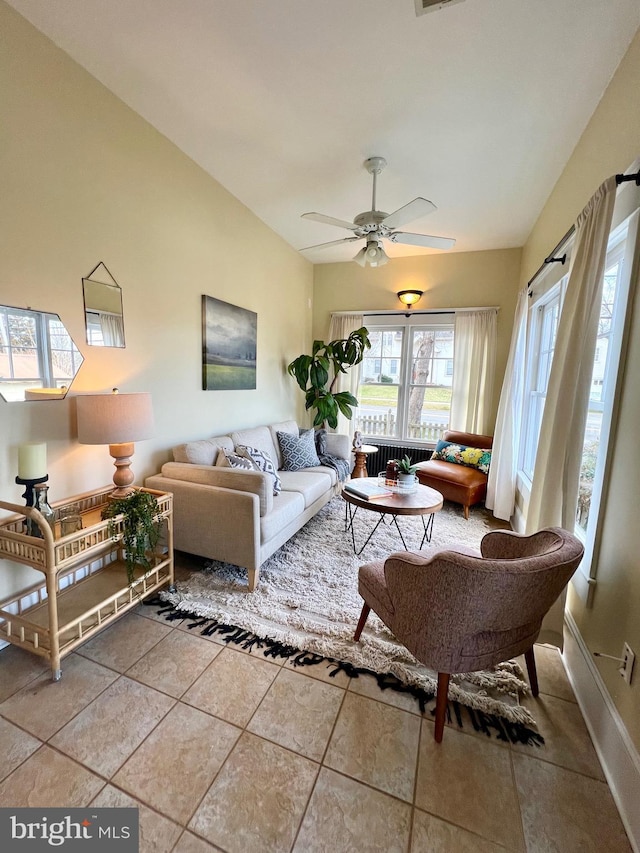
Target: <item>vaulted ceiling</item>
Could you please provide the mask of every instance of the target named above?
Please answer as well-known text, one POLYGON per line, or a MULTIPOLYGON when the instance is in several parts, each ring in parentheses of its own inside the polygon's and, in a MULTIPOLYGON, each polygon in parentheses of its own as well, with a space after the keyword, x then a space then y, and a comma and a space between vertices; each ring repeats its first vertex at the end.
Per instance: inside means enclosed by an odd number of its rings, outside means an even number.
MULTIPOLYGON (((378 207, 390 213, 419 195, 432 200, 438 210, 405 226, 404 230, 457 238, 455 252, 521 246, 640 24, 639 0, 466 0, 418 17, 412 0, 57 0, 8 0, 13 7, 194 160, 296 249, 349 235, 335 226, 301 220, 303 212, 316 211, 349 221, 371 207, 371 179, 362 165, 365 158, 381 154, 389 163, 378 179, 378 207)), ((359 243, 304 252, 314 262, 349 260, 359 243)), ((434 251, 393 244, 388 247, 390 257, 434 251)))

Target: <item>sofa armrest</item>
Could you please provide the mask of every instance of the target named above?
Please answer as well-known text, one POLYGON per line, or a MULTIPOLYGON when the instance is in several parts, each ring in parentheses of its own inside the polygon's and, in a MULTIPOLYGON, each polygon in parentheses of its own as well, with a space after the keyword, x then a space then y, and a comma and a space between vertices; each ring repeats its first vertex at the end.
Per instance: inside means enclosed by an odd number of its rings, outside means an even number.
POLYGON ((254 570, 260 567, 260 520, 258 495, 247 492, 173 479, 159 474, 146 478, 145 483, 147 487, 173 494, 173 519, 174 547, 179 550, 254 570))
POLYGON ((351 440, 347 434, 331 433, 327 432, 326 436, 327 442, 327 454, 350 461, 351 456, 351 440))
POLYGON ((259 497, 260 516, 266 516, 273 508, 273 479, 271 475, 258 471, 175 462, 167 462, 162 467, 162 475, 166 478, 188 482, 206 486, 213 486, 255 494, 259 497))

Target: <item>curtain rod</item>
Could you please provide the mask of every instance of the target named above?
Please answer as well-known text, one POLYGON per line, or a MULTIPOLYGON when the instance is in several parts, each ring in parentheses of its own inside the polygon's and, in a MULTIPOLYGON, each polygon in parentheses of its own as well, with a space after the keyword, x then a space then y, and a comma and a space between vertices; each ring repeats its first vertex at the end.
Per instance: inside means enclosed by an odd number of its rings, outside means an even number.
MULTIPOLYGON (((531 298, 532 294, 530 290, 531 286, 545 268, 546 264, 558 262, 564 264, 567 258, 566 253, 556 257, 556 254, 568 241, 575 234, 575 223, 571 227, 549 254, 527 284, 528 294, 531 298)), ((640 171, 628 175, 624 174, 615 174, 616 185, 619 186, 624 183, 633 181, 640 187, 640 171)))
POLYGON ((416 310, 398 309, 393 311, 373 310, 351 311, 340 311, 330 312, 332 316, 344 316, 352 314, 362 314, 363 317, 370 316, 393 316, 404 315, 402 316, 451 314, 467 312, 488 311, 493 310, 497 312, 500 310, 499 306, 483 306, 481 307, 459 308, 437 309, 426 309, 416 310))

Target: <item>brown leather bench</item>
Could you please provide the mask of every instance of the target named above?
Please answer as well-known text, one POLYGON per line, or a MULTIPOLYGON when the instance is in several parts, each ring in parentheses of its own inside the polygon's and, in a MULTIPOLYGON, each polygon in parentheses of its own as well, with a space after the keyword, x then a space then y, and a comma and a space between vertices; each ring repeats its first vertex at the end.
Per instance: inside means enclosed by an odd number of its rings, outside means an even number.
MULTIPOLYGON (((469 508, 485 499, 487 484, 487 475, 475 468, 439 460, 430 460, 418 464, 416 473, 419 482, 440 492, 446 500, 462 504, 465 519, 469 519, 469 508)), ((446 431, 442 437, 446 441, 482 449, 491 449, 494 437, 454 431, 446 431)))

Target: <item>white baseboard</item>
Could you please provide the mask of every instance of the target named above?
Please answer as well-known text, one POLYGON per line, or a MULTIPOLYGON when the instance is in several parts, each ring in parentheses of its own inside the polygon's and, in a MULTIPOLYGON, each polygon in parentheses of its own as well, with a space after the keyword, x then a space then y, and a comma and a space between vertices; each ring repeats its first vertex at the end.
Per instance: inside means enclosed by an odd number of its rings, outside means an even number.
POLYGON ((570 613, 566 611, 565 616, 568 629, 565 639, 563 657, 573 689, 584 717, 609 786, 634 852, 640 853, 640 771, 640 756, 631 739, 596 667, 575 622, 570 613))

